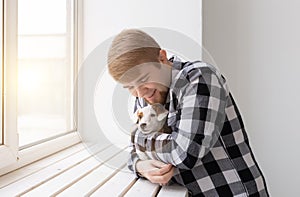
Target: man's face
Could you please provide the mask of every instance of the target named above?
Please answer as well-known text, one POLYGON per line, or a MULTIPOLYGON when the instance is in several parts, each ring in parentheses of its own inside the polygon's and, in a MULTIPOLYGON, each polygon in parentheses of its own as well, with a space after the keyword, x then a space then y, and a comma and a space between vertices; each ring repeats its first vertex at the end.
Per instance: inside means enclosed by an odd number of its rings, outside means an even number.
POLYGON ((160 63, 155 63, 146 63, 138 65, 128 71, 124 75, 120 81, 123 85, 123 87, 128 89, 133 96, 143 98, 150 104, 158 103, 165 104, 165 102, 169 88, 171 75, 171 70, 170 66, 162 64, 156 65, 160 63))

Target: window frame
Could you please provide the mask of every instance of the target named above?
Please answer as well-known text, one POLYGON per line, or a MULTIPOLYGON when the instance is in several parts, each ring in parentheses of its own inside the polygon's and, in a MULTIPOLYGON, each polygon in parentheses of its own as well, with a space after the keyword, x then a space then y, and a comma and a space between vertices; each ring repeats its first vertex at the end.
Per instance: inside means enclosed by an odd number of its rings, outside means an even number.
MULTIPOLYGON (((4 174, 40 159, 78 143, 81 141, 77 129, 78 122, 77 117, 78 106, 77 97, 77 87, 74 91, 74 116, 76 124, 74 132, 70 132, 40 143, 21 149, 20 150, 17 129, 17 76, 18 78, 17 69, 17 41, 18 43, 17 34, 17 20, 18 0, 3 0, 4 21, 3 30, 4 28, 3 50, 4 73, 3 108, 4 112, 3 123, 3 143, 0 147, 0 156, 1 160, 0 165, 0 175, 4 174)), ((82 20, 80 19, 82 15, 82 2, 77 0, 74 0, 74 46, 73 54, 74 60, 74 79, 76 79, 78 68, 78 63, 81 62, 80 55, 78 50, 81 44, 81 34, 82 20)))
POLYGON ((0 24, 0 30, 1 34, 0 39, 0 45, 1 49, 0 58, 0 80, 1 78, 0 83, 1 94, 0 101, 0 114, 1 112, 0 119, 0 147, 3 144, 4 140, 3 138, 4 134, 3 125, 2 127, 3 118, 2 120, 3 114, 3 101, 2 103, 3 97, 3 75, 4 77, 3 72, 4 71, 3 68, 4 63, 3 60, 3 54, 4 46, 3 42, 4 38, 3 33, 3 25, 4 27, 3 20, 3 10, 4 12, 3 5, 3 0, 0 0, 0 8, 1 12, 0 19, 1 23, 0 24))

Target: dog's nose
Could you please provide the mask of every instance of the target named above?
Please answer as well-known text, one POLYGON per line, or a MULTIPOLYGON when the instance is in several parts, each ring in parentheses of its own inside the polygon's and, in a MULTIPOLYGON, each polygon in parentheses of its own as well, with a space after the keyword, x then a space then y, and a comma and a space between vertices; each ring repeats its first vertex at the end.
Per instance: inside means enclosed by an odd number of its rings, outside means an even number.
POLYGON ((139 126, 143 129, 146 127, 146 123, 143 123, 139 126))

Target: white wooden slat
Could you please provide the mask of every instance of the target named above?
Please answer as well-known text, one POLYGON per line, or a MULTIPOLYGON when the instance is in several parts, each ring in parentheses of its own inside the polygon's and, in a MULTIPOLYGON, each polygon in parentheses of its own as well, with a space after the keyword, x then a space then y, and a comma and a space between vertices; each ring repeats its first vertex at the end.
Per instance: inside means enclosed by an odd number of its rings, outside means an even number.
POLYGON ((107 162, 104 163, 96 169, 94 170, 89 174, 82 178, 60 193, 60 191, 59 191, 53 195, 58 196, 65 196, 67 197, 72 196, 76 196, 77 193, 78 195, 78 191, 85 196, 88 196, 88 194, 93 188, 97 188, 104 184, 112 176, 121 168, 125 165, 128 158, 128 153, 121 152, 115 156, 107 162), (109 164, 115 164, 114 166, 110 166, 109 164))
POLYGON ((80 151, 85 148, 81 143, 73 146, 69 147, 66 149, 52 155, 41 160, 35 162, 29 165, 23 167, 7 174, 0 176, 0 188, 2 188, 16 181, 42 169, 53 164, 53 163, 58 162, 58 161, 68 157, 77 152, 80 151))
POLYGON ((0 182, 3 186, 0 190, 0 196, 15 196, 21 194, 24 196, 79 196, 90 196, 94 197, 101 196, 143 196, 174 197, 183 197, 188 196, 188 191, 184 187, 177 185, 165 186, 161 187, 157 184, 153 184, 144 179, 138 179, 127 168, 126 163, 128 156, 128 151, 121 151, 112 147, 102 148, 98 155, 102 160, 102 162, 98 161, 91 155, 83 144, 78 144, 67 149, 5 175, 0 177, 0 182), (113 164, 114 168, 108 165, 107 163, 113 164))
POLYGON ((136 182, 128 191, 124 196, 127 197, 135 197, 139 196, 146 197, 151 197, 156 196, 157 193, 160 187, 159 184, 154 184, 149 181, 145 179, 141 179, 141 178, 136 181, 136 182))
POLYGON ((91 196, 91 197, 108 196, 122 196, 122 193, 127 191, 136 181, 137 180, 134 174, 128 171, 127 166, 124 168, 115 175, 107 182, 95 191, 91 196))
POLYGON ((172 185, 168 186, 163 186, 159 192, 157 196, 158 197, 187 197, 188 195, 188 190, 182 186, 178 185, 172 185))
MULTIPOLYGON (((60 161, 41 170, 17 181, 5 187, 0 189, 0 192, 2 196, 14 196, 18 194, 28 190, 44 182, 45 181, 50 179, 62 173, 66 170, 73 166, 75 166, 86 159, 91 157, 91 155, 88 150, 84 149, 83 150, 67 158, 60 161)), ((105 148, 101 149, 105 151, 105 148)))
MULTIPOLYGON (((41 185, 31 190, 23 195, 21 196, 38 196, 43 193, 43 196, 50 196, 63 188, 67 188, 69 184, 73 182, 73 180, 77 180, 83 177, 93 169, 97 168, 100 164, 100 160, 99 162, 95 157, 92 157, 75 166, 69 169, 63 173, 58 176, 55 177, 41 185)), ((104 150, 97 154, 97 156, 105 160, 106 160, 113 156, 120 149, 116 149, 113 145, 107 149, 104 150)))

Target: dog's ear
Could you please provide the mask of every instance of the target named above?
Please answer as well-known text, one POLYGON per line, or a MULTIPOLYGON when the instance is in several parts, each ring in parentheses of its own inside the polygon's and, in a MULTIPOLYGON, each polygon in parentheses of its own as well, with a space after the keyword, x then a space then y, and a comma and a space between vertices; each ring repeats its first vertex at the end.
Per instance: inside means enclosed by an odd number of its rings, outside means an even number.
POLYGON ((168 114, 168 112, 166 109, 165 111, 157 116, 158 121, 162 121, 168 114))
POLYGON ((159 103, 156 103, 152 105, 152 107, 157 114, 157 117, 158 121, 162 121, 168 114, 168 110, 165 109, 164 106, 159 103))

